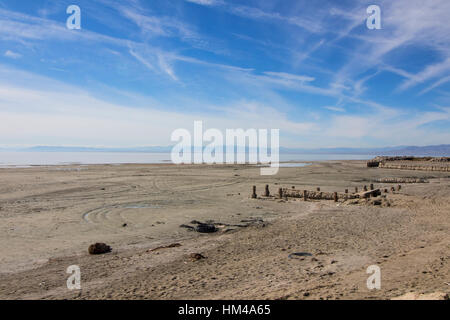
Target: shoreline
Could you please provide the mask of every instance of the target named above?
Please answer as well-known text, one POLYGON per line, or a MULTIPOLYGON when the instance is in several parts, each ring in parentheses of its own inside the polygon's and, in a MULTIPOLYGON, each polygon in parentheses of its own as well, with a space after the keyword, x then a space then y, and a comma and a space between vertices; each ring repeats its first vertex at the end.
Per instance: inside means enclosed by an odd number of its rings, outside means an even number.
POLYGON ((391 298, 413 291, 424 293, 443 291, 449 286, 441 285, 449 277, 450 211, 450 177, 444 173, 375 168, 366 168, 366 161, 319 161, 303 167, 283 167, 277 176, 259 176, 259 167, 243 165, 195 165, 175 166, 167 164, 95 165, 89 170, 72 171, 48 170, 44 167, 0 171, 3 184, 0 188, 0 241, 5 244, 0 249, 0 269, 12 271, 8 273, 1 272, 0 297, 4 299, 205 299, 330 299, 391 298), (372 183, 379 188, 390 188, 393 184, 382 179, 393 178, 408 182, 411 175, 427 183, 402 183, 402 189, 386 195, 391 207, 377 206, 368 201, 352 204, 341 199, 336 203, 330 200, 277 199, 277 189, 284 188, 314 190, 319 186, 323 192, 341 192, 372 183), (381 291, 371 292, 364 288, 367 277, 365 270, 370 264, 380 264, 387 280, 381 291), (72 264, 80 265, 82 272, 82 292, 67 291, 65 269, 72 264), (203 234, 179 226, 209 220, 217 224, 219 232, 203 234), (94 242, 105 242, 113 248, 112 253, 96 256, 88 255, 87 247, 94 242), (264 185, 269 185, 273 198, 264 199, 264 185), (289 257, 294 252, 309 252, 311 257, 289 257), (198 253, 207 258, 192 262, 190 253, 198 253), (252 185, 256 185, 258 199, 251 199, 252 185), (179 247, 148 250, 179 243, 179 247), (418 255, 422 257, 419 264, 415 259, 418 255))

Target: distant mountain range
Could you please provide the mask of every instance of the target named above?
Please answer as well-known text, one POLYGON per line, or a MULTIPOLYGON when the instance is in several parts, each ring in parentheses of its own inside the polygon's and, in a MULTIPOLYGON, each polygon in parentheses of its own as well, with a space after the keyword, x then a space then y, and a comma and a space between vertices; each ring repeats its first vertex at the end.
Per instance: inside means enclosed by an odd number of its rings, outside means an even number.
MULTIPOLYGON (((450 156, 450 144, 443 144, 445 145, 422 146, 404 146, 377 148, 321 148, 313 149, 280 147, 280 154, 353 154, 357 155, 362 154, 366 155, 407 156, 450 156)), ((123 148, 105 148, 83 147, 46 146, 33 146, 35 147, 21 148, 0 148, 0 151, 42 152, 113 152, 136 153, 170 153, 172 149, 172 146, 159 146, 145 147, 123 148)), ((246 148, 246 152, 250 149, 246 148)))

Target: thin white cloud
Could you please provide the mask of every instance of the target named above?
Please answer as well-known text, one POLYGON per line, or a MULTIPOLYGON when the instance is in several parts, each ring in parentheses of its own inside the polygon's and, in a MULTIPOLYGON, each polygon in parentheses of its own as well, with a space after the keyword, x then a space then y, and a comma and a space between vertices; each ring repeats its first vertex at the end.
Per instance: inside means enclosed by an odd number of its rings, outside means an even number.
MULTIPOLYGON (((446 0, 438 0, 427 2, 419 0, 400 0, 396 1, 382 0, 379 4, 381 8, 382 18, 382 30, 368 30, 364 32, 356 32, 352 30, 344 35, 361 42, 349 55, 349 61, 337 74, 341 81, 350 82, 368 70, 377 67, 403 76, 407 79, 398 87, 397 91, 403 91, 424 83, 446 73, 449 69, 450 47, 450 29, 447 12, 450 12, 450 2, 446 0), (390 67, 385 60, 391 52, 405 50, 411 46, 426 48, 433 51, 442 58, 441 62, 430 64, 417 74, 413 74, 394 67, 390 67)), ((353 10, 346 11, 342 10, 333 10, 333 14, 338 15, 355 23, 360 24, 361 17, 365 17, 366 1, 355 6, 353 10)))
POLYGON ((447 77, 444 77, 434 83, 420 92, 419 95, 425 94, 426 93, 430 91, 439 86, 448 82, 450 82, 450 76, 445 76, 447 77))
POLYGON ((22 56, 21 54, 14 52, 10 50, 7 50, 4 54, 4 56, 9 58, 16 59, 21 58, 22 56))
POLYGON ((399 91, 403 91, 412 87, 420 83, 426 82, 427 80, 432 79, 440 75, 444 74, 448 74, 450 71, 450 56, 448 58, 441 62, 433 64, 428 66, 423 70, 415 75, 404 82, 399 86, 399 91))
POLYGON ((322 107, 324 108, 332 111, 339 112, 345 112, 346 110, 344 108, 335 106, 324 106, 326 107, 322 107))
POLYGON ((310 82, 315 80, 315 78, 313 77, 301 75, 297 75, 288 73, 280 72, 264 72, 264 74, 278 78, 287 80, 291 80, 303 82, 310 82))
POLYGON ((185 0, 188 2, 194 3, 200 5, 208 6, 212 6, 217 5, 222 3, 222 1, 214 0, 185 0))

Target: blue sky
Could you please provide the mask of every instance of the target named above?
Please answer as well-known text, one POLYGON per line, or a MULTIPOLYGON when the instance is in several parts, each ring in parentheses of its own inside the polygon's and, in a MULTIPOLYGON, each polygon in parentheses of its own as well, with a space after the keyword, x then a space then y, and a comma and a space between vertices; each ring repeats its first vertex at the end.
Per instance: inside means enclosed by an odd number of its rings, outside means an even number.
POLYGON ((35 0, 31 1, 0 0, 0 146, 50 145, 131 147, 136 146, 169 145, 171 132, 178 128, 193 129, 193 120, 204 120, 204 128, 276 128, 280 129, 280 145, 290 147, 372 147, 402 145, 450 144, 450 0, 330 1, 275 0, 259 1, 204 0, 62 1, 35 0), (66 29, 66 8, 73 3, 81 8, 81 30, 66 29), (381 30, 370 30, 366 27, 367 7, 373 3, 381 7, 381 30))

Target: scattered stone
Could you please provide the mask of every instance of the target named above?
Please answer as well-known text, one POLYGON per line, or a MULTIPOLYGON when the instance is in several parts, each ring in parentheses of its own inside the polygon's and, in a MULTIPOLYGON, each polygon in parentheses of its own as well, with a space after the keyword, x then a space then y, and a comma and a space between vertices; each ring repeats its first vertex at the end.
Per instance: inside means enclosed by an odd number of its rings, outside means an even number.
POLYGON ((382 201, 377 199, 378 200, 373 200, 372 203, 374 205, 381 205, 382 203, 382 201))
POLYGON ((202 233, 213 233, 218 231, 218 229, 212 224, 206 224, 200 223, 202 224, 198 224, 196 228, 195 226, 195 231, 202 233))
POLYGON ((301 257, 308 256, 312 256, 312 254, 311 253, 303 252, 296 252, 289 254, 288 258, 295 259, 295 257, 301 257))
POLYGON ((172 243, 172 244, 165 246, 160 246, 152 249, 148 249, 147 252, 151 252, 156 251, 162 249, 178 247, 182 246, 181 245, 180 243, 172 243))
POLYGON ((89 254, 95 255, 96 254, 102 254, 106 253, 111 252, 111 247, 107 245, 104 243, 97 243, 90 245, 88 249, 89 254))
POLYGON ((192 261, 197 261, 202 259, 206 259, 206 257, 199 253, 192 253, 188 256, 190 257, 192 261))

